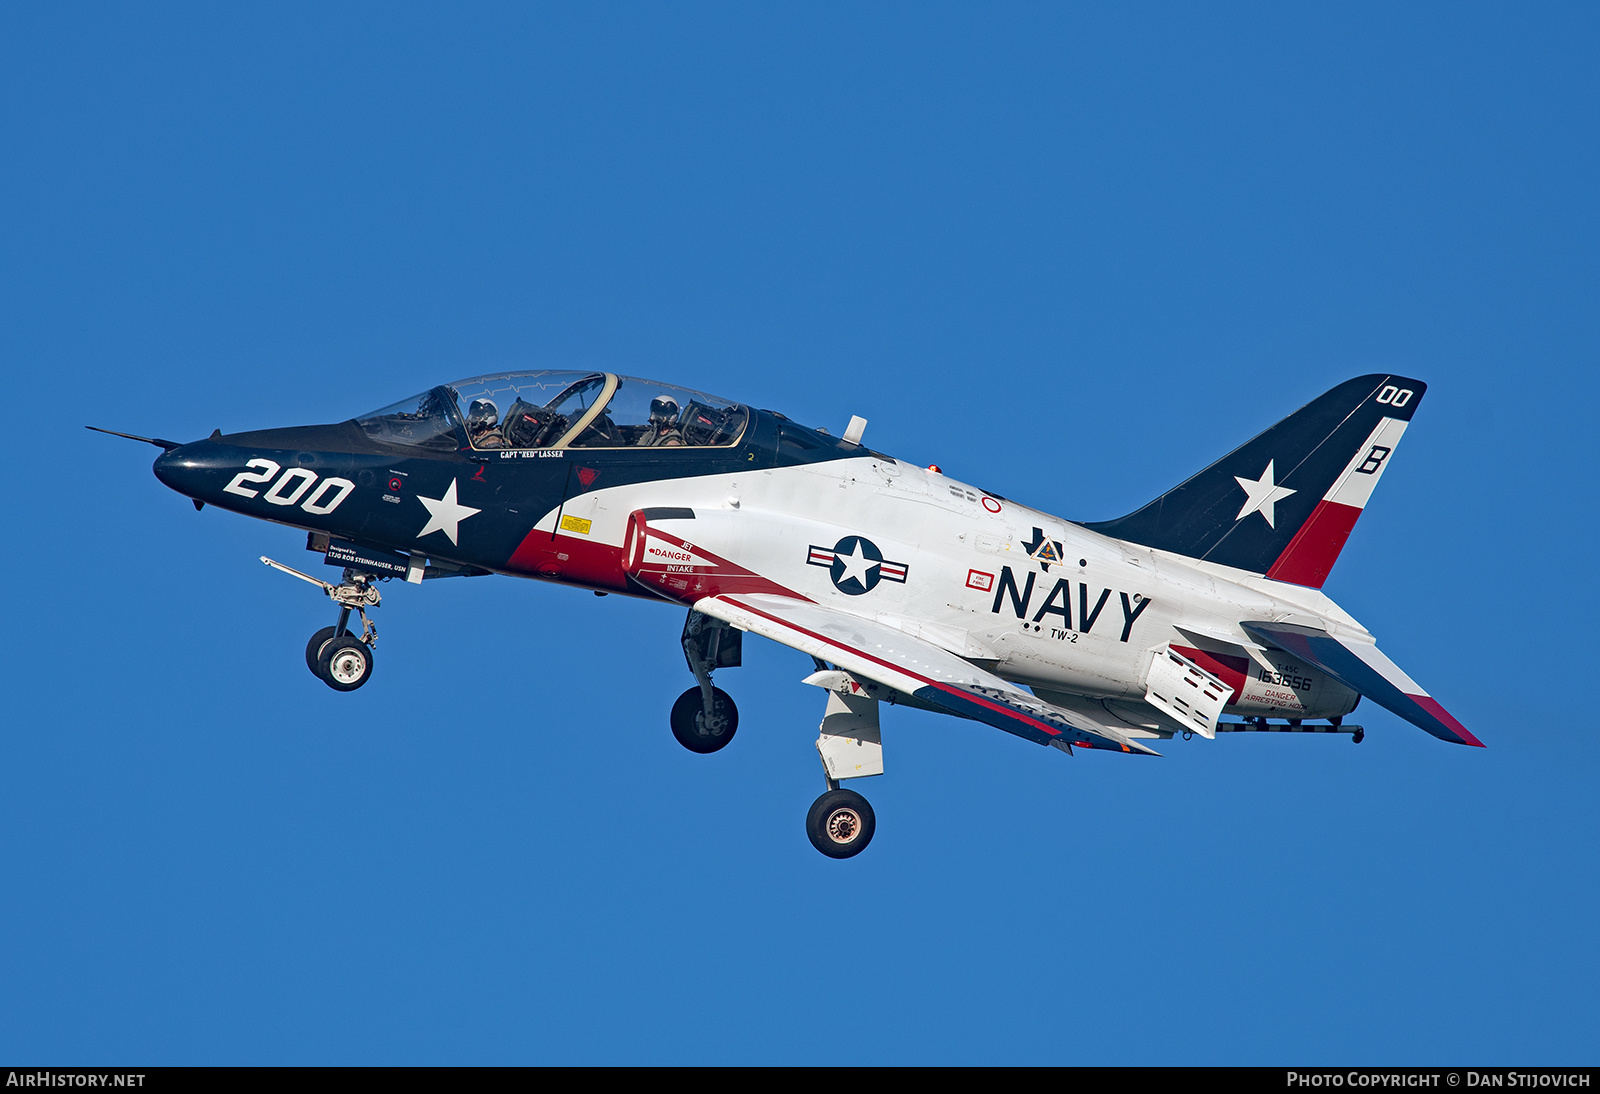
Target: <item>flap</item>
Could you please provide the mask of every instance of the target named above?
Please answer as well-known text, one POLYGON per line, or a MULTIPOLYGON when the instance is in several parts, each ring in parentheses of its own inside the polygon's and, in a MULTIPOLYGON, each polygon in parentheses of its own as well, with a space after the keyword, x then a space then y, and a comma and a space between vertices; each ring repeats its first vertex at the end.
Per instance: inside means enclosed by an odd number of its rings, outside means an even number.
POLYGON ((758 593, 711 596, 695 602, 695 610, 835 664, 855 676, 870 679, 948 713, 982 722, 1043 745, 1057 743, 1151 755, 1158 754, 1111 729, 1079 724, 1065 714, 1012 683, 975 666, 951 652, 890 627, 796 598, 758 593))

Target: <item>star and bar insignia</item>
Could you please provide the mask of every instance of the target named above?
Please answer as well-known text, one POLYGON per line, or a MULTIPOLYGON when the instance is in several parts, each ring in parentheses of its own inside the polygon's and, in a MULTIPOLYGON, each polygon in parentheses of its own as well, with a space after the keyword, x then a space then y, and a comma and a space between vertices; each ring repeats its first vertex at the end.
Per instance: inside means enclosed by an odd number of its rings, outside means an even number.
POLYGON ((883 580, 905 584, 908 574, 908 563, 885 560, 878 546, 864 537, 851 535, 841 538, 832 548, 810 545, 806 564, 829 568, 831 581, 839 591, 849 595, 861 595, 872 590, 883 580))

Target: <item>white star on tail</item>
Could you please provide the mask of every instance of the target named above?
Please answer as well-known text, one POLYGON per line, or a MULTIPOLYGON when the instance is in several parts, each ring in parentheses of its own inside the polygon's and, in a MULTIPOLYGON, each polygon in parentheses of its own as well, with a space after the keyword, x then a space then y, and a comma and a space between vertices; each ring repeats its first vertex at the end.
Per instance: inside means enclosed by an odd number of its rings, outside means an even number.
POLYGON ((442 499, 434 499, 418 496, 418 500, 427 508, 430 514, 428 522, 418 535, 419 539, 433 532, 443 532, 453 545, 458 545, 458 523, 482 510, 457 504, 457 482, 453 478, 442 499))
POLYGON ((1274 484, 1274 461, 1270 460, 1260 479, 1255 481, 1239 476, 1234 476, 1240 487, 1245 490, 1247 497, 1235 520, 1241 520, 1252 512, 1260 512, 1270 527, 1275 528, 1275 503, 1297 492, 1274 484))

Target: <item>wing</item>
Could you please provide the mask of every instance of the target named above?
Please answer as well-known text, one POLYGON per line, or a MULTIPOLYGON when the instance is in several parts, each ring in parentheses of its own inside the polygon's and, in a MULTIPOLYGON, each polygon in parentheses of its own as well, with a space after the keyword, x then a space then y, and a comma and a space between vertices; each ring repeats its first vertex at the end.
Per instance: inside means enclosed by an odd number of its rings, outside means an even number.
POLYGON ((1040 744, 1055 744, 1070 752, 1070 745, 1127 752, 1159 755, 1114 729, 1089 723, 1045 702, 1018 687, 937 646, 887 626, 791 597, 755 593, 722 595, 700 599, 694 610, 835 664, 851 674, 881 684, 947 713, 987 724, 1040 744))
POLYGON ((1479 747, 1483 744, 1373 644, 1338 638, 1322 630, 1309 626, 1261 621, 1240 623, 1247 633, 1258 640, 1282 648, 1318 668, 1374 702, 1442 740, 1479 747))

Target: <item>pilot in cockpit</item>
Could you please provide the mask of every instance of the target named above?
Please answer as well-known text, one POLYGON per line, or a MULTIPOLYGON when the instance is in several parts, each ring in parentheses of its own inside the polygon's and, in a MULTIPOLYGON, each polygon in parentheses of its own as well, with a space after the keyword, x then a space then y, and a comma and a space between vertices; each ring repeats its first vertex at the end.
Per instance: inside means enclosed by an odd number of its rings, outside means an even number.
POLYGON ((679 404, 669 396, 663 394, 656 397, 650 403, 648 424, 637 445, 644 447, 659 447, 682 446, 686 443, 676 423, 680 413, 679 404))
POLYGON ((495 449, 508 447, 502 432, 497 427, 499 420, 498 408, 493 401, 486 399, 477 399, 471 403, 467 417, 468 433, 473 446, 482 449, 495 449))

